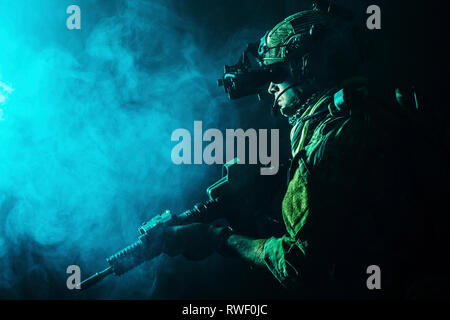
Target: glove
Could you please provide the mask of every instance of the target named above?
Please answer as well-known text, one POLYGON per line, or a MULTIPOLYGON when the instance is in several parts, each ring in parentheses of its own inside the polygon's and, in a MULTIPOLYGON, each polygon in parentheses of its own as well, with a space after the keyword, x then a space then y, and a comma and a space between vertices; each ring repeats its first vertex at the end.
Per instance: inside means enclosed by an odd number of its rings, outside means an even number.
POLYGON ((192 224, 177 226, 173 226, 166 229, 163 244, 162 252, 170 256, 182 255, 188 259, 196 261, 201 260, 209 256, 216 251, 221 252, 226 244, 226 241, 231 234, 231 227, 217 227, 212 225, 201 223, 194 223, 192 224))

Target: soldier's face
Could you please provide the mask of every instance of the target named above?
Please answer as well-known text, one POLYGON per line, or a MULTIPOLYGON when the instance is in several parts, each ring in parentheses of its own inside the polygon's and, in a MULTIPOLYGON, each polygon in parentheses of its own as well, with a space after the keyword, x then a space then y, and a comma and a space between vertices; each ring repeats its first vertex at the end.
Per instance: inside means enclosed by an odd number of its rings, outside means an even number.
POLYGON ((280 83, 271 82, 269 86, 268 91, 274 98, 280 108, 280 112, 283 116, 288 117, 294 115, 298 107, 298 103, 300 99, 300 95, 301 89, 296 85, 291 77, 289 77, 280 83))

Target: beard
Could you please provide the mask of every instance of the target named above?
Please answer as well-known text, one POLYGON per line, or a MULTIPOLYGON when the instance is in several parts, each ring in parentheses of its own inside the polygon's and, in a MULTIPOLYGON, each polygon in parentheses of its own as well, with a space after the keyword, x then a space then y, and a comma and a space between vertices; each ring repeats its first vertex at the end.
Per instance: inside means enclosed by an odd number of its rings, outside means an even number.
POLYGON ((296 89, 296 95, 289 98, 285 106, 280 109, 280 113, 284 116, 289 118, 290 117, 296 114, 298 111, 302 106, 304 100, 301 98, 300 94, 296 89))
POLYGON ((292 108, 295 108, 295 112, 292 115, 288 116, 289 123, 293 126, 297 123, 304 113, 308 107, 309 106, 317 100, 319 96, 316 92, 315 94, 311 95, 308 99, 304 100, 300 99, 295 99, 292 101, 293 105, 292 108))
POLYGON ((285 105, 280 109, 280 113, 284 116, 288 118, 288 120, 291 125, 295 125, 301 117, 311 103, 317 98, 318 94, 318 90, 312 90, 310 83, 303 83, 302 86, 298 85, 292 88, 294 94, 285 97, 286 101, 285 105))

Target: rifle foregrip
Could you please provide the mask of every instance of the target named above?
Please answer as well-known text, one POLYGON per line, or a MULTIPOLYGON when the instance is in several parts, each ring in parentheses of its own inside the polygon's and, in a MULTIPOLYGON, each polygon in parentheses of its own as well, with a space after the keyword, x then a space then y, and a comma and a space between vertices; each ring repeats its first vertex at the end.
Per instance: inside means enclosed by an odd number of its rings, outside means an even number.
POLYGON ((140 239, 134 243, 118 252, 107 259, 115 274, 119 276, 123 274, 146 261, 148 258, 145 251, 144 244, 140 239))

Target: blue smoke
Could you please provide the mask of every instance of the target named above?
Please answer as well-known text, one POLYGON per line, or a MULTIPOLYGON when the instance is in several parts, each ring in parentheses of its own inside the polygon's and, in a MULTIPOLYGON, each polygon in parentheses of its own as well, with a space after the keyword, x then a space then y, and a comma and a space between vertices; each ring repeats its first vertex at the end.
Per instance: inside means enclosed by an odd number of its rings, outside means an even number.
POLYGON ((86 298, 151 297, 164 256, 156 259, 147 266, 125 276, 126 281, 111 281, 83 295, 69 291, 65 286, 67 265, 78 264, 84 277, 106 266, 105 258, 135 240, 139 224, 167 208, 180 211, 193 205, 192 190, 197 190, 196 197, 219 175, 220 168, 201 166, 177 167, 171 161, 171 132, 178 128, 192 129, 194 120, 202 120, 205 128, 219 125, 237 127, 238 112, 221 106, 227 104, 226 97, 214 84, 224 62, 234 62, 236 55, 257 32, 247 31, 236 35, 226 43, 228 50, 217 53, 213 43, 207 42, 204 30, 185 17, 176 14, 168 1, 76 1, 81 8, 82 29, 69 31, 66 27, 66 9, 73 1, 50 0, 40 1, 0 1, 0 271, 0 298, 86 298))

